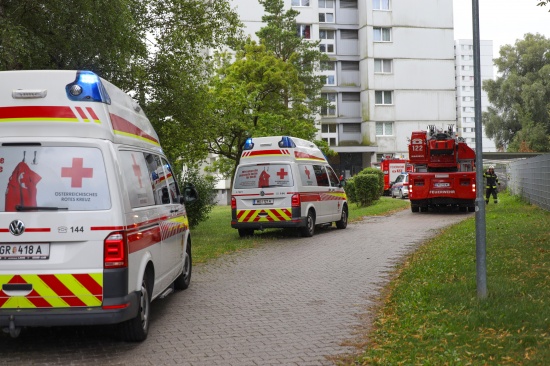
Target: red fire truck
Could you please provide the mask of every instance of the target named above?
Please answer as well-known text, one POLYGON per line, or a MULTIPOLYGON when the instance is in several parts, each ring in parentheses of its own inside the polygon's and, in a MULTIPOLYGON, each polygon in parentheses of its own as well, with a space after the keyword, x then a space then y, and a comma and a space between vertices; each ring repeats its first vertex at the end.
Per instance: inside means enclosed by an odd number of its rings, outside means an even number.
POLYGON ((453 129, 453 125, 449 125, 446 131, 433 126, 428 126, 428 131, 418 131, 412 132, 409 148, 409 161, 414 167, 414 171, 409 174, 409 196, 412 212, 426 212, 428 208, 457 207, 464 212, 475 212, 476 189, 475 152, 463 140, 457 136, 453 129))
POLYGON ((401 173, 406 171, 408 172, 412 171, 412 165, 408 163, 408 161, 404 159, 390 157, 388 158, 383 158, 380 163, 374 165, 379 168, 383 171, 384 175, 384 195, 389 195, 391 185, 401 173))

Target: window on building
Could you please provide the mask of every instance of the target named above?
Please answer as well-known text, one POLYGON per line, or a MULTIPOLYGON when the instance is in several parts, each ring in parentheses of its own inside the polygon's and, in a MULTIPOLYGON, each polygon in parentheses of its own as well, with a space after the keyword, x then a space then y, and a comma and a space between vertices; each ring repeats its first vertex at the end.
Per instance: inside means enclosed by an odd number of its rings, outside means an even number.
POLYGON ((334 8, 335 0, 318 0, 319 8, 328 8, 332 9, 334 8))
POLYGON ((335 38, 335 32, 334 30, 330 30, 320 29, 319 32, 319 38, 322 39, 327 39, 334 40, 335 38))
POLYGON ((474 117, 463 117, 463 122, 466 123, 473 123, 474 121, 474 117))
POLYGON ((306 39, 310 39, 311 37, 311 25, 299 24, 297 26, 297 33, 299 37, 306 39))
POLYGON ((337 125, 335 124, 322 124, 322 133, 336 133, 337 131, 337 125))
POLYGON ((342 29, 341 31, 340 29, 340 39, 358 39, 358 31, 356 30, 346 30, 342 29))
POLYGON ((393 135, 393 122, 376 122, 376 135, 379 136, 389 136, 393 135))
POLYGON ((376 10, 389 10, 390 8, 390 0, 373 0, 373 9, 376 10))
POLYGON ((328 105, 322 107, 321 110, 321 115, 326 116, 336 116, 336 98, 337 94, 335 93, 321 93, 321 97, 328 100, 328 105))
POLYGON ((334 13, 332 12, 320 12, 319 15, 319 22, 322 23, 334 23, 334 13))
POLYGON ((325 80, 324 85, 328 85, 327 86, 331 85, 335 85, 335 75, 323 75, 323 76, 325 80))
POLYGON ((374 72, 377 73, 392 73, 392 65, 393 61, 390 59, 374 59, 374 72))
POLYGON ((291 3, 292 6, 309 6, 310 4, 310 0, 292 0, 291 3))
POLYGON ((324 71, 335 71, 336 69, 336 62, 334 61, 322 61, 321 64, 321 70, 324 71))
POLYGON ((465 81, 473 81, 474 77, 472 76, 462 76, 462 80, 465 81))
POLYGON ((375 91, 375 104, 383 104, 388 105, 393 104, 392 91, 375 91))
POLYGON ((471 91, 471 86, 462 86, 462 91, 471 91))
POLYGON ((472 101, 472 97, 468 96, 464 96, 466 97, 462 97, 462 101, 467 102, 468 102, 472 101))
POLYGON ((467 65, 465 65, 460 68, 464 71, 469 71, 471 66, 467 65))
POLYGON ((341 61, 341 67, 342 71, 358 71, 359 69, 359 62, 357 61, 341 61))
POLYGON ((343 92, 342 95, 342 102, 359 102, 360 100, 360 93, 358 92, 343 92))
POLYGON ((358 7, 358 1, 356 0, 340 0, 340 8, 357 9, 358 7))
POLYGON ((320 45, 319 43, 319 48, 320 52, 324 53, 328 53, 331 54, 335 53, 334 44, 327 44, 321 43, 320 45))
POLYGON ((346 123, 342 125, 342 131, 345 133, 360 133, 361 131, 361 124, 359 123, 346 123))
POLYGON ((391 28, 379 27, 374 27, 373 30, 373 38, 375 42, 391 42, 391 28))
POLYGON ((465 61, 468 61, 472 60, 472 55, 463 55, 462 54, 461 59, 465 61))
POLYGON ((337 138, 322 138, 323 141, 328 142, 326 143, 330 146, 337 146, 336 139, 337 138))
POLYGON ((469 113, 473 113, 474 112, 474 108, 470 107, 463 107, 463 112, 469 113))

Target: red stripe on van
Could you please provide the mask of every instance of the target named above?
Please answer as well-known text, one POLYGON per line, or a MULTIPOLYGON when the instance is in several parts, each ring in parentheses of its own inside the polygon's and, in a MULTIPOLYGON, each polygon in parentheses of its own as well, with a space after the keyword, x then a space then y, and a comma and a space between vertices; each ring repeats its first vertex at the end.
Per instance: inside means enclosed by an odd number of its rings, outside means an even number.
POLYGON ((5 233, 9 232, 9 229, 0 228, 0 233, 5 233))
POLYGON ((117 231, 122 230, 125 228, 122 226, 100 226, 96 227, 90 227, 90 230, 95 231, 117 231))
POLYGON ((52 119, 56 118, 69 119, 76 119, 76 116, 69 106, 12 106, 10 107, 0 107, 0 119, 52 119))
POLYGON ((159 144, 159 141, 142 130, 127 120, 121 117, 114 114, 110 114, 111 119, 114 131, 115 129, 121 132, 130 134, 135 135, 150 141, 156 144, 159 144))
POLYGON ((87 305, 73 294, 71 290, 66 287, 55 275, 40 275, 40 277, 44 282, 49 287, 71 307, 81 306, 82 307, 87 305))
POLYGON ((321 201, 321 198, 319 193, 302 193, 301 192, 300 197, 301 202, 316 202, 321 201))
POLYGON ((102 302, 102 298, 103 290, 102 286, 97 283, 89 274, 73 274, 73 277, 80 283, 93 295, 100 301, 102 302))
POLYGON ((159 225, 152 228, 144 231, 129 233, 127 236, 128 241, 129 253, 133 253, 158 243, 161 241, 161 234, 159 225))

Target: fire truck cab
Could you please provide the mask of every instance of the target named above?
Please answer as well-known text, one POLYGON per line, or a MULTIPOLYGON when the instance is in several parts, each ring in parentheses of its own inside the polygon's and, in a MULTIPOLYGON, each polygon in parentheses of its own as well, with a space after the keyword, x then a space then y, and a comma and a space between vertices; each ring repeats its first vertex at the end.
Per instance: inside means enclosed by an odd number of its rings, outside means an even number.
POLYGON ((294 137, 284 136, 251 138, 246 141, 234 179, 232 191, 232 227, 238 229, 240 236, 248 236, 253 234, 254 230, 262 230, 268 228, 298 228, 304 237, 311 237, 314 233, 315 225, 336 223, 336 228, 343 229, 347 227, 348 213, 347 197, 340 181, 323 154, 312 142, 294 137))
POLYGON ((191 187, 181 190, 151 124, 138 104, 119 88, 89 71, 0 71, 0 187, 5 193, 0 196, 0 326, 15 338, 23 327, 77 325, 120 324, 122 338, 128 341, 143 341, 148 334, 150 302, 177 289, 187 289, 191 276, 191 240, 184 203, 196 199, 196 190, 191 187))

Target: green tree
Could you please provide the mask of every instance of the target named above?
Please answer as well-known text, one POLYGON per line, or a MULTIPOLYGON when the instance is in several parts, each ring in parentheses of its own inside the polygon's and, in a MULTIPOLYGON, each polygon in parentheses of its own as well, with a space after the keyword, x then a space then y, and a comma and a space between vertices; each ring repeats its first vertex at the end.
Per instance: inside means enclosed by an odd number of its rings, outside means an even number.
POLYGON ((483 87, 487 92, 489 101, 492 105, 483 115, 483 120, 487 136, 494 139, 497 147, 511 151, 530 151, 545 152, 550 151, 550 141, 548 137, 550 133, 550 40, 539 34, 526 34, 524 39, 516 41, 515 46, 507 45, 500 48, 500 57, 494 60, 501 76, 493 80, 484 80, 483 87))
POLYGON ((297 30, 296 17, 299 13, 292 9, 284 11, 283 0, 258 0, 264 6, 265 14, 262 19, 266 24, 258 33, 259 44, 249 39, 237 51, 233 62, 221 56, 217 75, 212 83, 211 97, 214 113, 207 129, 212 133, 210 140, 210 152, 217 154, 221 157, 213 167, 226 176, 232 177, 239 162, 244 143, 248 137, 276 135, 290 135, 310 140, 315 136, 315 116, 326 102, 321 96, 320 91, 324 81, 318 73, 322 61, 328 58, 318 50, 318 42, 312 42, 299 36, 297 30))

